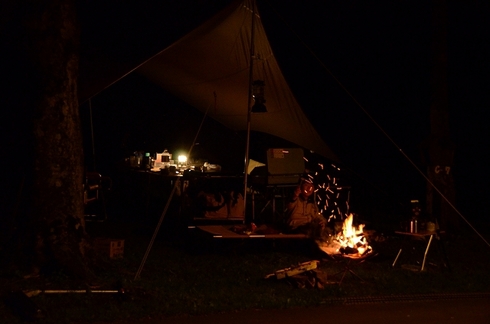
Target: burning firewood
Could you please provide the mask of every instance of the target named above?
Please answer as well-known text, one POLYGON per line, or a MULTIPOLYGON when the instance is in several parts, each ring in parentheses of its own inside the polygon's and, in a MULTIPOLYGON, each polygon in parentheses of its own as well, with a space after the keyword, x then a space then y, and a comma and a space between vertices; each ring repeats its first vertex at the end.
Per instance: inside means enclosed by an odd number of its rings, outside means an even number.
POLYGON ((321 250, 329 255, 345 255, 354 258, 363 256, 368 253, 372 252, 372 249, 369 245, 366 238, 363 233, 364 229, 364 223, 356 227, 353 224, 353 214, 349 214, 342 225, 342 230, 335 234, 333 238, 327 242, 317 241, 318 246, 321 250))

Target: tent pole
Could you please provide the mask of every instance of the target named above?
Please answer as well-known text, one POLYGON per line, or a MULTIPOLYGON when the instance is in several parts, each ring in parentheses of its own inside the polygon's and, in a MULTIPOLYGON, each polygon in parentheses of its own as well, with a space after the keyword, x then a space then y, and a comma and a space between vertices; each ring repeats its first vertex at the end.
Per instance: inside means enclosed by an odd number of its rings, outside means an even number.
MULTIPOLYGON (((208 113, 209 109, 210 106, 208 106, 201 122, 197 132, 193 141, 190 148, 187 153, 187 157, 189 158, 194 147, 201 130, 208 113)), ((213 92, 214 100, 214 108, 216 109, 217 96, 215 91, 213 92)))
MULTIPOLYGON (((178 179, 176 179, 173 186, 172 190, 168 198, 164 209, 161 215, 158 223, 155 229, 152 237, 145 253, 138 269, 135 275, 134 280, 139 279, 142 271, 147 259, 156 238, 162 223, 169 207, 175 193, 179 188, 177 187, 181 186, 181 181, 178 179)), ((208 114, 209 106, 208 106, 202 120, 198 130, 194 139, 187 153, 188 158, 191 155, 192 151, 207 115, 208 114)), ((216 92, 213 92, 214 98, 215 106, 216 108, 216 92)))
POLYGON ((93 171, 96 171, 96 165, 95 150, 94 137, 93 120, 92 109, 91 98, 89 98, 89 107, 90 119, 91 135, 92 149, 93 167, 93 171))
POLYGON ((158 223, 155 229, 152 237, 144 255, 139 267, 135 275, 134 280, 135 280, 139 279, 142 271, 150 252, 158 233, 161 225, 169 207, 173 197, 178 188, 181 183, 179 179, 175 179, 173 187, 172 190, 167 200, 167 202, 163 211, 161 215, 158 223))
POLYGON ((249 152, 250 148, 251 116, 251 104, 253 93, 253 89, 252 85, 253 81, 253 74, 254 50, 254 39, 255 12, 255 8, 256 4, 254 0, 252 2, 252 9, 251 32, 250 57, 249 82, 248 96, 247 107, 247 134, 245 154, 244 169, 244 193, 243 197, 244 209, 244 219, 243 221, 245 224, 246 218, 247 196, 248 180, 249 152))

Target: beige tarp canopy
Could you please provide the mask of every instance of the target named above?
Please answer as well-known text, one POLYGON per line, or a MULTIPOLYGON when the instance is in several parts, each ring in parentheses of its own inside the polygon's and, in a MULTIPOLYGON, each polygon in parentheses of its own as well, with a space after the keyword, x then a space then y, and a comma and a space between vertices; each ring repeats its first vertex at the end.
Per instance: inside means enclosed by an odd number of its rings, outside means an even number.
MULTIPOLYGON (((138 67, 137 71, 169 92, 202 111, 226 126, 234 130, 247 130, 248 100, 250 78, 252 23, 253 0, 236 1, 202 25, 153 57, 138 67)), ((308 120, 289 88, 275 58, 262 25, 258 11, 255 8, 254 34, 253 80, 262 80, 265 84, 264 88, 267 113, 252 113, 251 118, 251 130, 267 133, 284 139, 335 161, 336 157, 308 120)))

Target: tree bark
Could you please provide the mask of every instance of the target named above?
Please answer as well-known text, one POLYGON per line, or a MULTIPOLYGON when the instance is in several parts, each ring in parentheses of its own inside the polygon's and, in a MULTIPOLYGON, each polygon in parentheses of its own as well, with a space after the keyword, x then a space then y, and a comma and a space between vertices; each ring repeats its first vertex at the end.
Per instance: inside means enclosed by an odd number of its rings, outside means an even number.
POLYGON ((454 205, 456 194, 453 177, 453 167, 455 148, 450 136, 447 70, 447 7, 446 0, 433 0, 434 8, 432 49, 433 55, 432 80, 432 100, 430 110, 430 117, 431 133, 424 145, 428 152, 427 175, 433 185, 437 188, 439 192, 429 183, 427 187, 427 214, 437 220, 441 229, 451 234, 459 232, 459 219, 454 209, 448 204, 447 200, 454 205))
POLYGON ((29 215, 35 226, 35 243, 37 255, 36 264, 40 269, 64 269, 78 277, 85 278, 87 274, 85 263, 85 242, 83 194, 83 149, 77 93, 77 83, 79 59, 79 34, 74 1, 70 0, 48 0, 36 1, 26 1, 26 14, 24 22, 26 31, 27 60, 30 64, 29 81, 32 85, 31 92, 34 117, 32 126, 33 132, 33 156, 32 207, 29 215))

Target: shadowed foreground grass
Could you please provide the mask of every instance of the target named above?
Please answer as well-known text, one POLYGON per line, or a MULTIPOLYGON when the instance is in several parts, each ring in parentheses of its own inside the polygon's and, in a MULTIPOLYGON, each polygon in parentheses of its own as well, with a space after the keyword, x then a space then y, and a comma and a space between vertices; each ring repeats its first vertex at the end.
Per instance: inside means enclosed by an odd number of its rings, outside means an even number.
MULTIPOLYGON (((311 306, 330 304, 347 297, 447 293, 490 292, 490 249, 478 236, 470 234, 448 241, 441 242, 447 253, 451 269, 444 268, 440 262, 441 253, 435 244, 429 255, 427 270, 423 272, 414 272, 399 266, 391 267, 399 248, 404 242, 402 238, 395 235, 378 237, 371 243, 376 253, 362 262, 352 261, 348 265, 363 281, 348 272, 340 285, 340 275, 336 275, 344 269, 347 260, 334 260, 321 253, 305 241, 263 241, 259 240, 217 241, 191 233, 180 233, 169 240, 166 233, 159 234, 151 250, 139 279, 133 279, 141 263, 151 237, 150 233, 130 234, 131 230, 123 231, 117 230, 125 241, 124 258, 116 260, 105 259, 97 273, 98 278, 92 289, 124 290, 124 294, 112 293, 103 294, 98 293, 40 294, 29 299, 44 314, 38 323, 52 323, 126 320, 130 319, 157 318, 181 314, 202 314, 247 309, 311 306), (310 260, 320 260, 319 270, 328 277, 324 288, 298 288, 286 280, 265 279, 266 274, 310 260)), ((87 289, 59 274, 54 278, 38 278, 24 279, 22 274, 2 270, 2 296, 4 300, 10 290, 59 289, 87 289)), ((13 314, 5 302, 0 308, 0 323, 21 323, 21 317, 13 314)), ((423 253, 423 242, 411 242, 420 246, 406 255, 416 252, 423 253)), ((416 255, 412 259, 400 258, 399 263, 417 260, 416 255)))

